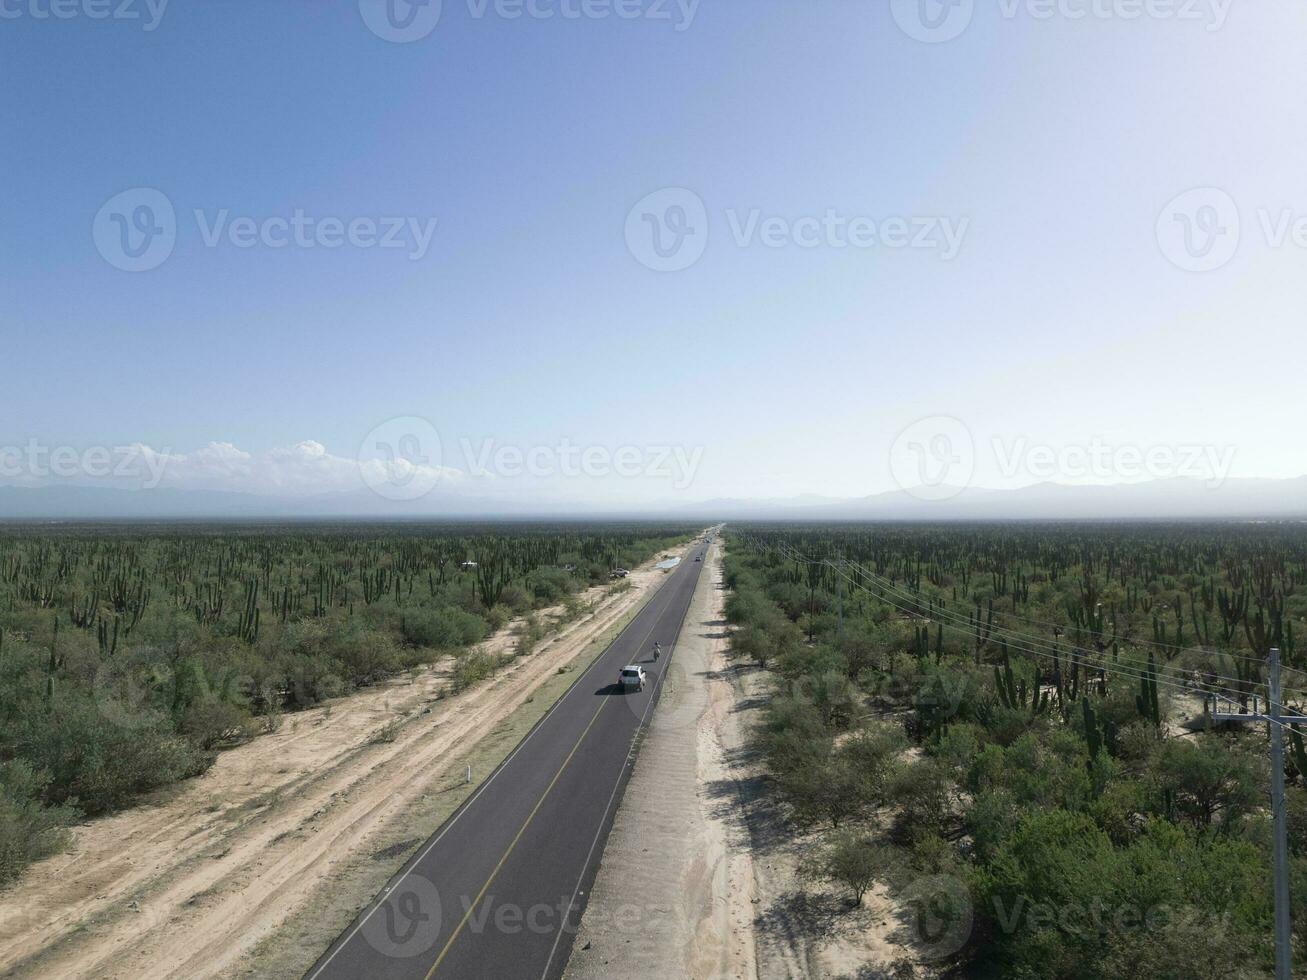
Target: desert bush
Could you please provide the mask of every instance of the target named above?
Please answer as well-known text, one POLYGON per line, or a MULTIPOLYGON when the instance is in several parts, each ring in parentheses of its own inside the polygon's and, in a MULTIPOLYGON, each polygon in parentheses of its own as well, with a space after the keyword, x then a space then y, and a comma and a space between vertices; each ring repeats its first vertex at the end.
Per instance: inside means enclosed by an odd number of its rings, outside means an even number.
POLYGON ((1228 832, 1263 801, 1261 772, 1265 763, 1251 754, 1251 740, 1210 734, 1191 739, 1172 739, 1163 743, 1153 759, 1152 775, 1159 795, 1159 813, 1164 816, 1173 815, 1199 829, 1214 828, 1228 832))
POLYGON ((458 657, 453 671, 452 688, 454 693, 462 692, 494 674, 499 665, 497 659, 478 649, 474 649, 465 653, 458 657))
POLYGON ((488 631, 492 633, 501 630, 515 616, 513 611, 501 596, 501 601, 483 614, 487 625, 488 631))
POLYGON ((533 604, 538 607, 555 605, 561 601, 564 596, 575 590, 577 584, 568 573, 559 568, 541 568, 532 573, 527 580, 533 604))
POLYGON ((845 831, 835 834, 816 859, 805 869, 808 876, 832 882, 848 890, 855 904, 860 904, 867 890, 875 883, 883 862, 878 855, 878 848, 874 841, 868 836, 845 831))
POLYGON ((212 757, 175 732, 170 717, 148 708, 121 718, 104 716, 100 705, 79 691, 57 694, 47 706, 35 706, 23 716, 14 735, 14 751, 36 771, 48 774, 43 796, 49 803, 74 805, 91 816, 125 805, 134 796, 202 772, 212 763, 212 757))
POLYGON ((213 697, 208 697, 189 705, 179 724, 179 731, 188 737, 200 748, 207 751, 223 744, 232 744, 247 740, 257 734, 259 729, 247 710, 239 705, 213 697))
POLYGON ((508 585, 501 594, 499 602, 513 613, 514 617, 522 615, 532 608, 532 598, 526 589, 519 585, 508 585))
POLYGON ((888 793, 900 807, 900 823, 910 836, 924 832, 937 833, 957 820, 954 813, 955 784, 947 768, 938 759, 926 758, 908 764, 895 771, 888 793))
POLYGON ((34 772, 26 762, 14 760, 0 764, 0 888, 16 878, 28 864, 61 850, 70 836, 66 828, 76 817, 75 808, 65 805, 43 807, 41 802, 49 782, 49 774, 34 772))
POLYGON ((402 624, 402 632, 405 641, 415 646, 438 649, 458 648, 479 642, 485 637, 486 622, 475 614, 450 607, 441 609, 418 609, 405 612, 402 624))

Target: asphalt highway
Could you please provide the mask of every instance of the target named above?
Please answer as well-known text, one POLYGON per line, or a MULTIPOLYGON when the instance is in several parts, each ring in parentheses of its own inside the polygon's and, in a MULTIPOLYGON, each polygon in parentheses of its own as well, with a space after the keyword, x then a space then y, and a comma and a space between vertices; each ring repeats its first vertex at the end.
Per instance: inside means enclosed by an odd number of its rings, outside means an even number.
POLYGON ((638 614, 487 779, 420 849, 305 976, 312 980, 426 980, 433 977, 538 980, 560 977, 569 957, 572 941, 634 758, 637 735, 648 720, 701 571, 707 545, 697 541, 638 614), (644 691, 623 693, 617 682, 620 667, 638 663, 649 673, 644 691), (653 643, 660 642, 664 655, 653 661, 653 643))

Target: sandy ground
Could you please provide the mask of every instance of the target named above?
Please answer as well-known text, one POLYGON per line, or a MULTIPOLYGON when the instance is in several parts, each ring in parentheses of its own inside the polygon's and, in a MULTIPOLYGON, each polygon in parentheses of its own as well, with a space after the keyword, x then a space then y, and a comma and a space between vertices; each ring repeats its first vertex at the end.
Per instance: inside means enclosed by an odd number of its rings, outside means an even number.
POLYGON ((567 970, 568 980, 619 980, 651 977, 782 980, 798 978, 874 978, 886 976, 903 960, 918 962, 908 942, 909 921, 882 883, 870 890, 859 907, 851 908, 846 895, 800 876, 799 868, 821 843, 822 832, 802 832, 786 821, 767 784, 760 761, 749 752, 748 736, 769 696, 769 673, 728 663, 719 549, 715 544, 676 649, 672 669, 615 821, 567 970))
MULTIPOLYGON (((338 895, 345 883, 372 889, 377 874, 346 876, 344 868, 381 844, 397 842, 375 854, 383 880, 419 842, 409 815, 454 784, 461 799, 466 751, 531 702, 542 687, 556 698, 571 662, 636 609, 664 578, 649 562, 631 573, 631 589, 612 593, 602 586, 582 596, 592 612, 557 628, 537 649, 473 690, 445 698, 449 660, 375 688, 286 718, 280 730, 221 754, 209 772, 131 810, 78 826, 71 851, 36 864, 15 886, 0 895, 0 976, 129 978, 273 975, 250 956, 292 917, 313 919, 312 896, 332 891, 335 919, 344 921, 374 893, 338 895)), ((482 645, 491 653, 509 649, 514 642, 511 626, 482 645)), ((309 948, 286 960, 286 970, 303 970, 318 952, 309 948)), ((323 946, 333 934, 334 920, 313 935, 323 946)), ((446 799, 442 813, 457 804, 446 799)))

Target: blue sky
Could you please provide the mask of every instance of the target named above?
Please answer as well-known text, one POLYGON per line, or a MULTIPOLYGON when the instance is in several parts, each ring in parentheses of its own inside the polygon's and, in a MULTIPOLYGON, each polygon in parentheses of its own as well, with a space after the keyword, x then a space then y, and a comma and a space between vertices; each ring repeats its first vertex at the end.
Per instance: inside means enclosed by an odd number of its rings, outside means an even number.
POLYGON ((1300 56, 1307 9, 1291 2, 1159 1, 1135 18, 1144 0, 976 0, 923 8, 966 25, 951 41, 916 41, 900 25, 917 3, 627 0, 632 17, 565 16, 580 0, 537 0, 538 16, 509 17, 477 0, 445 0, 427 37, 395 44, 372 32, 357 2, 169 2, 158 17, 136 0, 137 20, 91 17, 98 0, 66 0, 65 18, 46 17, 50 0, 0 2, 0 165, 8 188, 0 221, 0 313, 6 358, 0 445, 115 446, 138 442, 178 457, 179 483, 264 491, 268 455, 308 443, 307 456, 351 461, 369 432, 397 415, 431 420, 446 468, 466 469, 465 446, 679 448, 698 455, 692 478, 537 475, 497 481, 501 491, 626 500, 878 492, 896 487, 901 432, 960 422, 975 451, 970 480, 1010 486, 1046 475, 1037 465, 1003 466, 1031 446, 1048 446, 1070 481, 1131 476, 1063 466, 1075 446, 1210 448, 1239 476, 1307 473, 1307 402, 1298 383, 1307 349, 1307 235, 1294 243, 1294 221, 1307 215, 1307 67, 1300 56), (159 191, 175 210, 175 247, 155 269, 123 272, 97 249, 97 215, 114 196, 137 187, 159 191), (649 269, 623 233, 633 205, 665 187, 703 203, 703 255, 678 272, 649 269), (271 247, 277 236, 239 248, 227 232, 238 218, 264 229, 299 212, 315 222, 404 221, 403 246, 271 247), (1216 268, 1192 272, 1174 252, 1177 228, 1214 216, 1228 243, 1230 204, 1238 220, 1237 248, 1216 268), (924 247, 838 245, 819 225, 827 214, 884 232, 899 217, 924 247), (752 217, 779 235, 813 232, 812 247, 736 239, 752 217), (240 474, 196 462, 215 443, 245 455, 240 474), (1166 208, 1190 188, 1205 188, 1185 219, 1166 208), (937 246, 943 226, 962 233, 954 256, 937 246), (427 248, 412 235, 436 220, 427 248))

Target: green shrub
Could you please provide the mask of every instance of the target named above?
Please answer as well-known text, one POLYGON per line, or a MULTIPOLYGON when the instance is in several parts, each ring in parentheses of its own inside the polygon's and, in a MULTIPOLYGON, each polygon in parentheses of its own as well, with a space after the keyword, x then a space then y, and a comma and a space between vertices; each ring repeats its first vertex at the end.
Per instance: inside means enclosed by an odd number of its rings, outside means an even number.
POLYGON ((178 729, 202 749, 207 751, 223 743, 232 744, 246 740, 254 736, 258 729, 246 709, 230 702, 211 697, 192 703, 185 712, 178 729))
POLYGON ((415 646, 438 649, 451 649, 470 645, 481 641, 485 635, 487 623, 478 615, 451 607, 440 609, 417 609, 405 612, 402 629, 405 641, 415 646))
POLYGON ((212 757, 186 739, 175 734, 170 718, 148 708, 118 718, 118 712, 102 713, 101 706, 79 691, 57 695, 48 707, 34 705, 23 717, 15 737, 16 753, 36 771, 49 774, 43 798, 54 804, 74 804, 90 816, 126 805, 131 797, 200 773, 212 763, 212 757))
POLYGON ((478 649, 474 649, 463 654, 457 658, 453 673, 452 689, 454 693, 462 692, 494 674, 499 665, 497 658, 491 656, 478 649))
POLYGON ((26 762, 16 760, 0 764, 0 887, 17 878, 28 864, 62 850, 67 845, 70 836, 66 828, 76 817, 76 810, 69 806, 41 806, 41 800, 49 781, 48 774, 34 772, 26 762))
POLYGON ((875 842, 867 836, 848 832, 840 832, 835 835, 816 860, 806 869, 808 874, 819 879, 833 882, 847 889, 852 895, 854 904, 860 904, 866 892, 874 883, 884 862, 880 857, 875 842))

